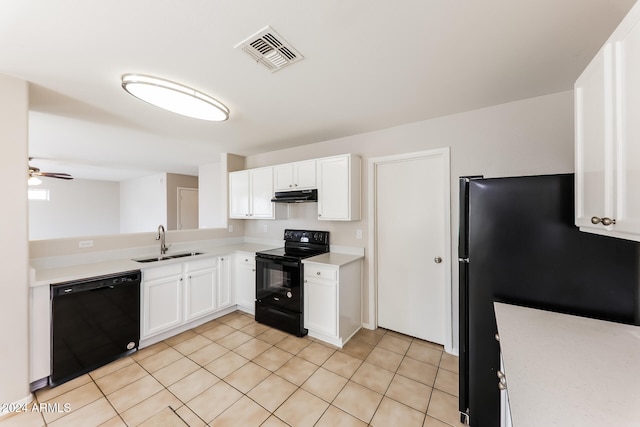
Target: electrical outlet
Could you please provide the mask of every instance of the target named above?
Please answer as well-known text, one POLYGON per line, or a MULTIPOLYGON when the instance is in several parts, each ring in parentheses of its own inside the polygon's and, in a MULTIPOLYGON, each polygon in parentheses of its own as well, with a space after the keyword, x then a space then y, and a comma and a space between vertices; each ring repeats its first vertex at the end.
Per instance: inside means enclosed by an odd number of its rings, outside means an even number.
POLYGON ((362 229, 357 229, 356 232, 356 238, 358 239, 362 239, 363 236, 362 229))
POLYGON ((228 225, 228 230, 229 232, 233 232, 234 228, 234 226, 232 225, 228 225))
POLYGON ((90 248, 94 246, 94 244, 93 240, 82 240, 84 241, 79 241, 78 246, 80 248, 90 248))

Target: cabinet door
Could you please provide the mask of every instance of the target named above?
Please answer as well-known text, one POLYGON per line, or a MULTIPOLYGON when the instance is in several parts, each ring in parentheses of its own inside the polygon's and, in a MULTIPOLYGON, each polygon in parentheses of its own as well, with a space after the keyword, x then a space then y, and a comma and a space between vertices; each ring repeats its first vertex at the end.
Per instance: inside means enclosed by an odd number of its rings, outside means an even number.
POLYGON ((186 283, 185 296, 186 302, 185 306, 186 312, 186 316, 185 320, 188 321, 202 316, 212 312, 216 309, 216 292, 218 285, 218 269, 215 267, 193 271, 186 273, 186 283))
POLYGON ((250 174, 251 201, 250 218, 274 218, 274 208, 271 200, 274 194, 273 185, 273 168, 262 168, 258 169, 249 170, 250 174))
POLYGON ((183 280, 182 275, 174 275, 144 282, 143 287, 143 330, 142 334, 144 338, 172 328, 182 323, 182 284, 183 280))
POLYGON ((231 256, 224 256, 219 258, 219 265, 218 263, 219 272, 217 292, 217 301, 216 308, 218 309, 227 307, 233 305, 233 295, 230 277, 231 265, 230 267, 231 256))
POLYGON ((255 260, 253 256, 239 254, 237 260, 237 266, 238 278, 236 287, 237 295, 237 304, 243 309, 253 314, 255 310, 256 289, 255 280, 256 275, 255 268, 255 260))
POLYGON ((305 278, 304 300, 305 304, 305 327, 311 331, 316 331, 333 337, 337 336, 337 286, 336 282, 325 280, 318 280, 307 275, 305 278))
POLYGON ((576 160, 576 225, 580 227, 595 228, 602 228, 602 225, 594 225, 591 221, 592 216, 613 218, 613 192, 613 126, 612 45, 607 43, 597 54, 575 83, 575 118, 576 160))
POLYGON ((289 164, 278 165, 273 167, 274 185, 274 191, 284 191, 293 189, 294 179, 294 171, 293 164, 289 163, 289 164))
POLYGON ((612 218, 616 218, 616 224, 611 228, 617 232, 625 233, 634 240, 640 240, 640 194, 637 189, 640 182, 640 123, 637 119, 637 114, 640 109, 640 26, 638 22, 640 18, 640 10, 635 8, 616 31, 613 36, 615 65, 614 64, 615 76, 614 100, 616 116, 615 124, 616 154, 614 175, 617 179, 615 187, 615 206, 612 218))
POLYGON ((318 160, 318 219, 327 220, 345 220, 349 219, 350 194, 349 173, 349 159, 346 155, 341 157, 322 159, 318 160))
POLYGON ((294 178, 293 183, 294 188, 299 189, 309 189, 316 188, 316 160, 309 160, 311 161, 306 161, 294 163, 293 168, 294 168, 293 173, 294 178))
POLYGON ((249 171, 240 171, 238 172, 233 172, 229 174, 229 214, 230 218, 248 218, 250 211, 250 190, 249 171))

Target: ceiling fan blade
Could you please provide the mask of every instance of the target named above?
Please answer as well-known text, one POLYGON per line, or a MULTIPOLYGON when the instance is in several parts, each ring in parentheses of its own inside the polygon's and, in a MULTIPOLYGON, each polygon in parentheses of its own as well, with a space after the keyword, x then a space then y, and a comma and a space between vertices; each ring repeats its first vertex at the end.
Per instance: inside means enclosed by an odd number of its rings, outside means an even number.
POLYGON ((46 177, 63 179, 70 180, 74 178, 71 175, 64 173, 41 172, 40 172, 39 175, 42 176, 46 177))

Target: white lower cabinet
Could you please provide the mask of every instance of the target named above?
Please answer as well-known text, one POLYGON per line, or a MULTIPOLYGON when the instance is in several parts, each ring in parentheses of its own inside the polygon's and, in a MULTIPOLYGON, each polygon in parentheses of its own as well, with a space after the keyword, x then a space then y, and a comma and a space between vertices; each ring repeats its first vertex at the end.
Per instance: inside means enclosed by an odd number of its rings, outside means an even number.
POLYGON ((308 330, 308 335, 336 346, 341 347, 361 328, 361 259, 342 265, 335 265, 304 261, 304 325, 308 330))
POLYGON ((255 254, 239 252, 235 256, 235 280, 236 298, 236 302, 239 309, 251 314, 255 314, 255 306, 256 290, 255 279, 256 275, 255 254))
POLYGON ((172 329, 212 313, 220 309, 233 305, 233 297, 229 275, 229 255, 217 258, 208 258, 146 269, 143 270, 142 296, 142 340, 147 338, 172 329))
POLYGON ((233 256, 227 255, 219 258, 218 269, 217 296, 216 305, 216 309, 220 309, 232 306, 235 302, 233 284, 231 278, 232 265, 233 256))
POLYGON ((185 321, 190 321, 214 311, 217 307, 218 269, 218 260, 214 258, 200 261, 188 262, 184 264, 185 274, 184 282, 185 286, 184 294, 185 298, 185 321))
POLYGON ((167 266, 157 267, 143 270, 142 303, 142 339, 181 325, 182 321, 183 281, 182 264, 175 264, 167 266))

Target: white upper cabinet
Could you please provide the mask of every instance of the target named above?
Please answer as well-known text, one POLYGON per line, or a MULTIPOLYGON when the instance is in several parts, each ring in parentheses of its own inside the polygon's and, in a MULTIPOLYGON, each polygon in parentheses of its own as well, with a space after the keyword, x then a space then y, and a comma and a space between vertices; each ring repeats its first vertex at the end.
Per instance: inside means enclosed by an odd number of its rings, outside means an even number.
POLYGON ((287 213, 286 206, 280 205, 276 206, 271 201, 274 195, 273 178, 273 167, 267 167, 229 173, 229 214, 230 218, 244 219, 272 219, 286 217, 287 213))
POLYGON ((640 3, 635 5, 575 83, 576 224, 582 231, 640 241, 640 194, 634 190, 640 181, 640 122, 634 118, 640 108, 640 3))
POLYGON ((318 208, 318 220, 338 220, 345 221, 360 220, 361 211, 360 200, 360 181, 361 159, 357 156, 348 154, 337 156, 317 159, 318 208))
POLYGON ((274 166, 274 183, 275 191, 299 190, 316 188, 316 160, 311 160, 307 161, 304 161, 274 166))

